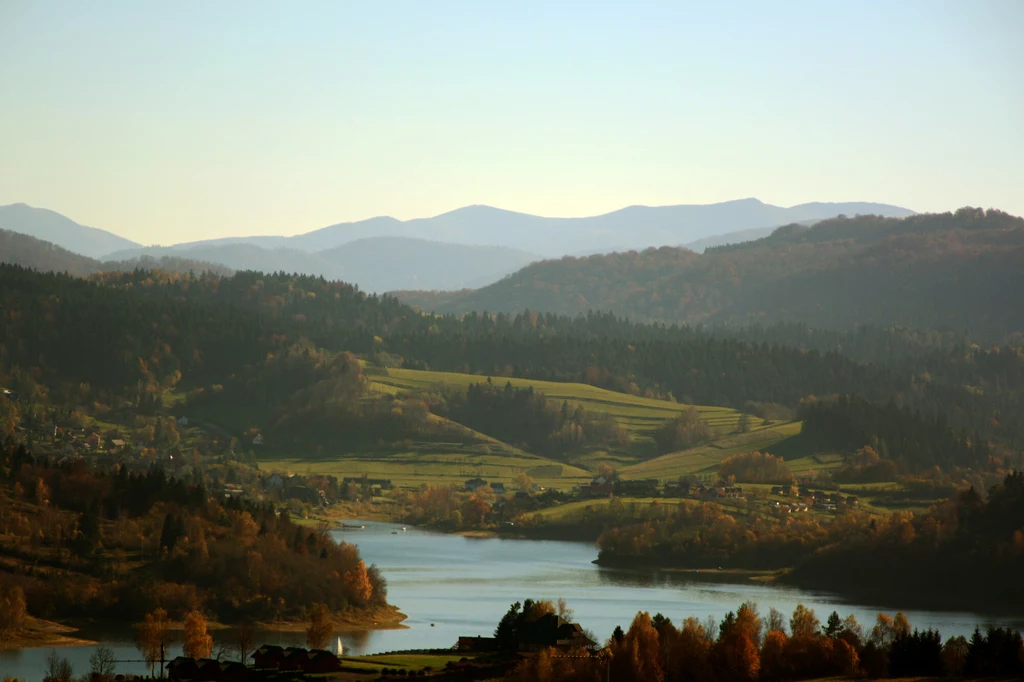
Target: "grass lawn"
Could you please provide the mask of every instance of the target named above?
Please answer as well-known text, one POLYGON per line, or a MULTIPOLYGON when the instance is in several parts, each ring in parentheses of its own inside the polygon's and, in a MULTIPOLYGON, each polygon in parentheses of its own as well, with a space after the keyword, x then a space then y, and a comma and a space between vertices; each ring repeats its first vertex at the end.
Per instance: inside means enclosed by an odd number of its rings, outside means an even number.
POLYGON ((748 433, 732 435, 695 448, 667 454, 626 468, 619 472, 623 478, 634 479, 655 478, 663 481, 676 479, 683 475, 712 473, 716 471, 721 461, 729 456, 754 450, 762 450, 800 433, 801 422, 788 422, 765 427, 758 427, 748 433))

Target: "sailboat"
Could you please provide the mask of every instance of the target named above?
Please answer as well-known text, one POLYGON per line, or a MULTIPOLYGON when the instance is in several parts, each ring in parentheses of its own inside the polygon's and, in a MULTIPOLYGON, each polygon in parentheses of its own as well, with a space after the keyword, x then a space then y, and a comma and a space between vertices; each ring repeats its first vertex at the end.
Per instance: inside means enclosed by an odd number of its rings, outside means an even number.
POLYGON ((342 642, 340 636, 338 636, 336 644, 336 655, 340 657, 343 653, 343 647, 342 642))

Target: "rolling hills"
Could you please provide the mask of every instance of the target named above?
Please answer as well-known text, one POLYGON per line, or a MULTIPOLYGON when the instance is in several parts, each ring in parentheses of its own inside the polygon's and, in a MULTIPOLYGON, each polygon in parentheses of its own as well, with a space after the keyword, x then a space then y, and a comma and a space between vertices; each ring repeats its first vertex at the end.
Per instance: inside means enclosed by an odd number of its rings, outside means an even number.
POLYGON ((859 324, 892 325, 960 331, 967 329, 981 337, 1000 337, 1024 331, 1024 300, 1017 293, 1024 285, 1024 220, 995 210, 962 209, 953 214, 918 215, 902 219, 871 216, 823 221, 812 227, 793 225, 778 229, 768 237, 751 242, 711 248, 705 254, 670 247, 579 258, 567 258, 538 262, 492 285, 471 292, 398 292, 399 299, 427 310, 444 313, 533 311, 575 315, 604 309, 638 321, 695 324, 739 324, 796 321, 820 328, 848 328, 859 324))

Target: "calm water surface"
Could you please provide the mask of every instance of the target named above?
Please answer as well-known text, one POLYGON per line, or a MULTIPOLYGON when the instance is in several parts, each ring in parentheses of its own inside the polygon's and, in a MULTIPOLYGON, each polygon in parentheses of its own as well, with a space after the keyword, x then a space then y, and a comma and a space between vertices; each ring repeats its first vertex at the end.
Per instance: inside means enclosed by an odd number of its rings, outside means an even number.
MULTIPOLYGON (((389 584, 389 600, 408 615, 407 629, 340 635, 345 653, 356 654, 452 646, 460 635, 489 635, 511 603, 528 598, 567 599, 579 622, 604 640, 618 624, 626 628, 638 610, 663 613, 677 623, 687 616, 720 618, 748 599, 757 602, 762 612, 774 606, 788 615, 799 602, 813 608, 822 620, 834 609, 844 616, 852 612, 863 625, 872 623, 880 608, 869 604, 854 604, 834 595, 751 583, 728 584, 709 582, 694 574, 601 569, 592 563, 597 553, 592 545, 566 542, 464 537, 432 533, 390 524, 366 522, 363 530, 337 530, 334 537, 358 545, 365 561, 380 566, 389 584)), ((960 634, 969 635, 976 624, 999 624, 1024 629, 1024 619, 992 619, 981 614, 905 610, 913 626, 938 628, 944 637, 960 634)), ((0 652, 0 676, 12 675, 33 682, 40 682, 49 648, 0 652)), ((99 639, 114 650, 120 660, 119 671, 143 673, 148 671, 133 643, 129 623, 116 632, 81 632, 82 637, 99 639)), ((92 646, 64 648, 59 653, 71 660, 76 675, 88 671, 92 646)), ((264 633, 256 642, 304 646, 304 634, 264 633)), ((167 658, 181 653, 176 643, 167 658)))

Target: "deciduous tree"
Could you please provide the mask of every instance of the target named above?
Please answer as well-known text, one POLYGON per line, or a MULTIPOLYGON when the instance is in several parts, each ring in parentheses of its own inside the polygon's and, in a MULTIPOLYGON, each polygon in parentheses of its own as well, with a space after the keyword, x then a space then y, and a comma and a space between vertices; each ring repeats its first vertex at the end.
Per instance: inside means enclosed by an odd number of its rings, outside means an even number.
POLYGON ((184 623, 184 630, 182 646, 185 656, 193 658, 207 658, 211 655, 213 648, 213 638, 207 631, 207 621, 205 615, 196 609, 187 614, 184 623))
POLYGON ((158 608, 146 615, 142 623, 137 626, 138 634, 138 647, 149 664, 152 670, 154 664, 161 659, 170 640, 168 613, 162 608, 158 608))

